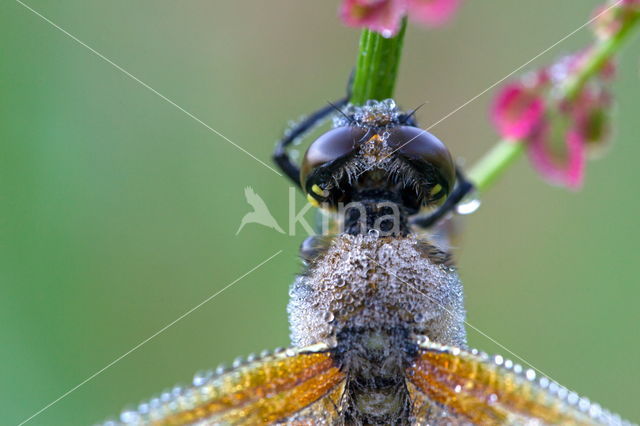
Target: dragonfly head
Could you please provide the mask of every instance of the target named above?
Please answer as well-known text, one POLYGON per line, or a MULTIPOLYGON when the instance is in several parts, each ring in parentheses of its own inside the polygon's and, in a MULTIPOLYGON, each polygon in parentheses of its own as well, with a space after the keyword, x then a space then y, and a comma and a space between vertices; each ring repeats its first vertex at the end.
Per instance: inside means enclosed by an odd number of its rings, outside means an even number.
POLYGON ((455 166, 447 147, 434 135, 419 128, 402 123, 399 118, 378 117, 374 114, 366 121, 353 119, 344 121, 337 127, 325 133, 312 143, 305 154, 301 170, 301 182, 308 199, 313 205, 334 208, 340 203, 348 203, 368 197, 396 202, 411 211, 416 211, 422 207, 437 205, 444 201, 455 184, 455 166))

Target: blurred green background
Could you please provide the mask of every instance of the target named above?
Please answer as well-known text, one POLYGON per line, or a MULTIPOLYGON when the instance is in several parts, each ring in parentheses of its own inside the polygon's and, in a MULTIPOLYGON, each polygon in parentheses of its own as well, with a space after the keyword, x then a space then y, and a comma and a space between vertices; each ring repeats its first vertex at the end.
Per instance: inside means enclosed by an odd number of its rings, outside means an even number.
MULTIPOLYGON (((249 185, 264 198, 283 227, 287 222, 288 183, 16 2, 0 2, 0 411, 0 424, 18 424, 277 251, 284 252, 33 419, 32 425, 81 425, 100 420, 177 382, 189 382, 194 372, 254 351, 288 345, 287 290, 299 266, 295 256, 304 232, 293 238, 253 224, 235 236, 241 217, 250 210, 242 191, 249 185)), ((617 98, 615 142, 608 156, 589 165, 585 190, 574 194, 542 183, 523 158, 485 197, 482 209, 467 219, 459 258, 470 322, 561 383, 634 420, 640 421, 638 352, 640 348, 637 267, 640 235, 638 187, 639 45, 637 37, 626 47, 615 86, 617 98)), ((32 7, 267 163, 272 149, 287 121, 341 96, 356 55, 358 31, 342 27, 336 17, 337 2, 274 0, 267 2, 30 0, 32 7)), ((422 124, 433 123, 584 23, 599 0, 468 1, 450 27, 432 32, 410 25, 397 93, 397 100, 407 108, 427 102, 418 115, 422 124)), ((455 156, 472 162, 494 143, 496 136, 486 117, 491 97, 488 93, 437 126, 433 131, 449 144, 455 156)), ((585 29, 536 61, 529 69, 585 45, 592 37, 585 29)), ((507 353, 471 329, 470 344, 490 352, 507 353)))

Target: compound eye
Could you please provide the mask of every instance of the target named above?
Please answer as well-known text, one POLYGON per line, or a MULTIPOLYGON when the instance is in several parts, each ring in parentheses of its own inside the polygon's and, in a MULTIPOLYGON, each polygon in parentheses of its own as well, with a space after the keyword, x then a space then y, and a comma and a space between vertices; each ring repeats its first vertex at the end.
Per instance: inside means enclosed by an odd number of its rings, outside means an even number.
POLYGON ((301 169, 301 181, 304 186, 310 173, 322 166, 344 157, 352 153, 367 133, 365 129, 354 127, 346 126, 333 129, 325 133, 312 143, 305 154, 301 169))
MULTIPOLYGON (((391 148, 406 158, 413 160, 419 163, 425 163, 431 167, 437 174, 435 183, 433 181, 433 189, 437 189, 438 184, 444 189, 443 195, 449 192, 455 183, 455 167, 448 149, 439 139, 430 133, 416 127, 406 126, 401 126, 392 130, 389 139, 389 144, 391 148)), ((432 195, 438 195, 435 190, 432 195)))

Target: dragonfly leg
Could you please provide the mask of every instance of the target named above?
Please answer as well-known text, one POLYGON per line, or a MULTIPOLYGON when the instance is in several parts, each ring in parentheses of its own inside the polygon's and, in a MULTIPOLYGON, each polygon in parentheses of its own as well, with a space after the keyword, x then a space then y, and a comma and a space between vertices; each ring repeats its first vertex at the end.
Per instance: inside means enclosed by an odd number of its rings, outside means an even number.
POLYGON ((347 96, 318 110, 308 116, 289 130, 277 144, 273 154, 272 158, 275 163, 296 186, 301 187, 300 178, 300 169, 291 159, 287 151, 288 146, 297 139, 302 137, 310 131, 318 124, 332 113, 348 104, 350 98, 354 72, 352 71, 349 78, 347 86, 347 96))
POLYGON ((294 182, 299 188, 301 185, 300 180, 300 169, 291 159, 287 151, 287 147, 295 140, 303 136, 311 130, 315 126, 331 114, 337 108, 341 108, 347 104, 348 100, 346 97, 334 103, 327 105, 308 116, 289 130, 277 144, 272 158, 275 163, 286 176, 294 182))
POLYGON ((412 224, 421 228, 426 229, 431 227, 455 209, 458 204, 463 200, 466 195, 473 191, 474 187, 472 183, 467 179, 461 170, 457 167, 456 172, 457 184, 452 192, 446 200, 435 212, 416 216, 411 221, 412 224))

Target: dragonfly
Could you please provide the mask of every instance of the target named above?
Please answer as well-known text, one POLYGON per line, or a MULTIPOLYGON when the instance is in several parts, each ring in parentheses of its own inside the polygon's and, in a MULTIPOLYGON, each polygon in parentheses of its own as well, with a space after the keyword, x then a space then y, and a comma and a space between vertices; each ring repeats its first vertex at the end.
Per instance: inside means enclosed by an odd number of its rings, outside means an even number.
POLYGON ((243 425, 274 424, 303 425, 572 424, 629 424, 618 416, 558 384, 499 355, 491 356, 467 346, 463 288, 445 237, 438 231, 459 205, 469 199, 474 187, 454 161, 443 141, 417 126, 414 111, 404 113, 393 100, 371 101, 362 106, 351 105, 346 98, 322 108, 294 126, 276 146, 274 161, 287 177, 304 192, 309 202, 332 218, 331 226, 319 235, 308 237, 299 248, 304 267, 290 288, 288 309, 292 347, 237 359, 231 368, 195 374, 192 386, 178 387, 125 412, 105 425, 243 425), (305 136, 320 123, 333 116, 333 127, 309 145, 300 167, 288 153, 293 142, 305 136))

